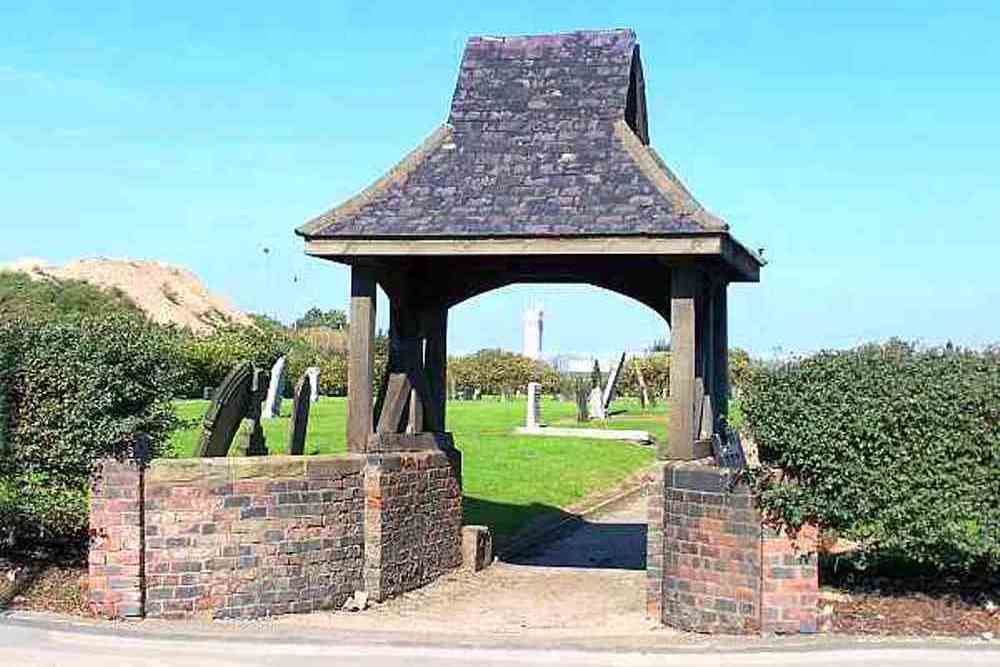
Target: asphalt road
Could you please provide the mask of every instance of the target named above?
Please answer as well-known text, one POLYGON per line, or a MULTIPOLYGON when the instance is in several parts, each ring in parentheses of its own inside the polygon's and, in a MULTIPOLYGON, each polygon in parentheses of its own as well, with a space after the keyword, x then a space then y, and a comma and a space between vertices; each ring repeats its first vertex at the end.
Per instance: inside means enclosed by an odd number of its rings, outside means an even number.
POLYGON ((23 667, 39 665, 71 665, 85 667, 176 665, 180 666, 247 667, 253 665, 308 667, 319 665, 326 667, 369 665, 384 667, 407 667, 475 665, 481 667, 520 665, 558 665, 562 667, 580 667, 597 665, 679 667, 807 665, 811 667, 839 667, 845 665, 877 665, 881 667, 992 666, 1000 665, 1000 651, 990 649, 988 645, 880 647, 868 644, 782 648, 778 645, 761 649, 741 650, 675 648, 643 652, 524 648, 471 648, 467 646, 409 646, 380 641, 344 641, 344 637, 295 641, 256 638, 250 633, 235 633, 227 637, 194 637, 157 633, 141 636, 133 631, 118 633, 84 627, 76 628, 62 624, 0 621, 0 666, 23 667))

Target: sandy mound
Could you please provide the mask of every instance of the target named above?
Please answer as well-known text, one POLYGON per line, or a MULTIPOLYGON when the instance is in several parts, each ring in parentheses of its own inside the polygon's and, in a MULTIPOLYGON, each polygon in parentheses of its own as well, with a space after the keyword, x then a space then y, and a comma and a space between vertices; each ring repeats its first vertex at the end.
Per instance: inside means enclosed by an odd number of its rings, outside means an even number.
POLYGON ((251 324, 250 318, 221 296, 209 292, 194 274, 187 270, 156 261, 122 260, 98 258, 78 260, 62 266, 47 266, 43 261, 33 258, 24 258, 4 265, 0 265, 0 269, 23 272, 34 277, 52 277, 58 279, 76 279, 107 288, 116 288, 125 294, 154 321, 165 324, 172 323, 189 328, 196 332, 207 332, 222 324, 228 323, 251 324))

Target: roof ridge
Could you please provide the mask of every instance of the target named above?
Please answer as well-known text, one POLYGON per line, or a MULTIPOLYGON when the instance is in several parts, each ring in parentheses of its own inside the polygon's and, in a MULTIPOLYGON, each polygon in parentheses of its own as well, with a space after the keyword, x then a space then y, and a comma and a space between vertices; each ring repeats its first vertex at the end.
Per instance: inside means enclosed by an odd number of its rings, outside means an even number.
POLYGON ((597 34, 626 33, 635 34, 634 29, 625 27, 619 28, 607 28, 585 29, 570 30, 551 33, 529 33, 497 35, 491 34, 472 35, 466 40, 469 41, 478 39, 504 41, 511 39, 552 38, 584 34, 592 35, 597 34))
POLYGON ((706 209, 692 194, 660 157, 652 147, 644 144, 624 119, 616 119, 614 123, 614 134, 621 142, 626 152, 641 172, 663 197, 677 209, 678 214, 691 219, 707 231, 729 231, 729 225, 723 220, 706 209))

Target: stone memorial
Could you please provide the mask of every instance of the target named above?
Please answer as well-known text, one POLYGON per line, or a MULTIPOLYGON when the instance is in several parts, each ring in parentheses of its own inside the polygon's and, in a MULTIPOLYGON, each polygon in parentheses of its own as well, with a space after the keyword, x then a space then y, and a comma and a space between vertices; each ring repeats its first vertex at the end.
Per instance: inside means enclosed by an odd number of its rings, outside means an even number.
POLYGON ((252 375, 247 408, 236 435, 236 439, 230 449, 230 454, 234 453, 244 456, 260 456, 267 455, 266 441, 261 425, 261 406, 268 384, 268 374, 264 371, 255 368, 252 375))
POLYGON ((211 400, 214 392, 214 388, 210 386, 204 386, 203 389, 203 400, 211 400))
POLYGON ((537 382, 530 382, 527 386, 527 406, 525 427, 529 429, 535 429, 541 427, 541 408, 540 401, 541 385, 537 382))
POLYGON ((269 419, 277 418, 280 414, 282 399, 281 391, 283 386, 285 362, 285 357, 281 356, 275 363, 272 368, 270 376, 270 383, 267 389, 267 393, 262 412, 262 418, 269 419))
POLYGON ((289 443, 287 453, 291 455, 302 455, 304 451, 308 420, 313 393, 312 376, 308 368, 297 382, 294 393, 289 431, 289 443))
POLYGON ((203 419, 202 430, 194 455, 200 457, 215 457, 226 456, 242 421, 247 417, 256 414, 259 418, 261 387, 266 381, 266 373, 254 369, 251 363, 247 362, 232 369, 224 379, 215 392, 211 403, 203 419))
POLYGON ((318 367, 313 366, 307 368, 305 372, 309 376, 310 388, 310 395, 309 399, 311 403, 315 403, 319 401, 320 393, 320 384, 319 386, 320 370, 318 367))
POLYGON ((588 415, 591 420, 602 420, 606 419, 606 413, 604 409, 603 393, 600 387, 598 386, 591 389, 588 400, 588 415))
POLYGON ((611 403, 614 398, 616 385, 625 362, 626 353, 623 352, 617 364, 613 366, 609 374, 602 398, 603 413, 608 414, 610 411, 611 403))

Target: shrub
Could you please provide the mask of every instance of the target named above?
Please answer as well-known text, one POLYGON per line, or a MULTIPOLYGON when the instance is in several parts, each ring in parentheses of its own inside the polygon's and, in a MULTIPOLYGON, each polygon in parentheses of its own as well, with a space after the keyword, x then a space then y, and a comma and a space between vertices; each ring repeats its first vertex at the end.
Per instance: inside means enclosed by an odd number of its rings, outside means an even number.
POLYGON ((339 309, 325 310, 315 307, 308 310, 304 315, 297 320, 295 324, 296 328, 323 327, 334 329, 345 329, 348 323, 347 316, 345 312, 339 309))
POLYGON ((0 457, 0 531, 10 541, 24 542, 78 536, 87 525, 87 484, 96 460, 110 456, 122 456, 147 440, 154 455, 162 451, 175 422, 171 398, 177 365, 169 337, 162 328, 138 318, 116 315, 108 317, 57 321, 19 320, 0 324, 0 346, 4 369, 2 375, 6 422, 3 426, 5 447, 0 457))
POLYGON ((22 272, 0 271, 0 315, 7 319, 68 317, 73 318, 88 316, 98 317, 120 313, 143 317, 142 312, 128 296, 116 289, 106 289, 78 280, 43 277, 33 278, 22 272))
POLYGON ((670 365, 670 352, 655 352, 642 357, 627 358, 618 383, 618 395, 637 397, 641 395, 641 390, 635 368, 636 361, 640 365, 650 398, 657 401, 661 401, 669 387, 670 365))
POLYGON ((524 390, 529 382, 536 381, 542 383, 544 392, 555 393, 559 388, 558 374, 548 365, 518 354, 498 349, 485 349, 471 355, 452 357, 448 360, 449 383, 453 384, 456 390, 477 389, 482 393, 496 395, 524 390))
POLYGON ((783 471, 783 477, 764 471, 753 476, 764 508, 793 527, 810 520, 860 542, 866 551, 896 552, 939 568, 997 568, 1000 563, 1000 395, 1000 356, 994 350, 981 353, 950 349, 920 349, 904 343, 894 342, 843 352, 826 352, 778 367, 750 367, 742 396, 745 424, 759 446, 762 461, 783 471))

